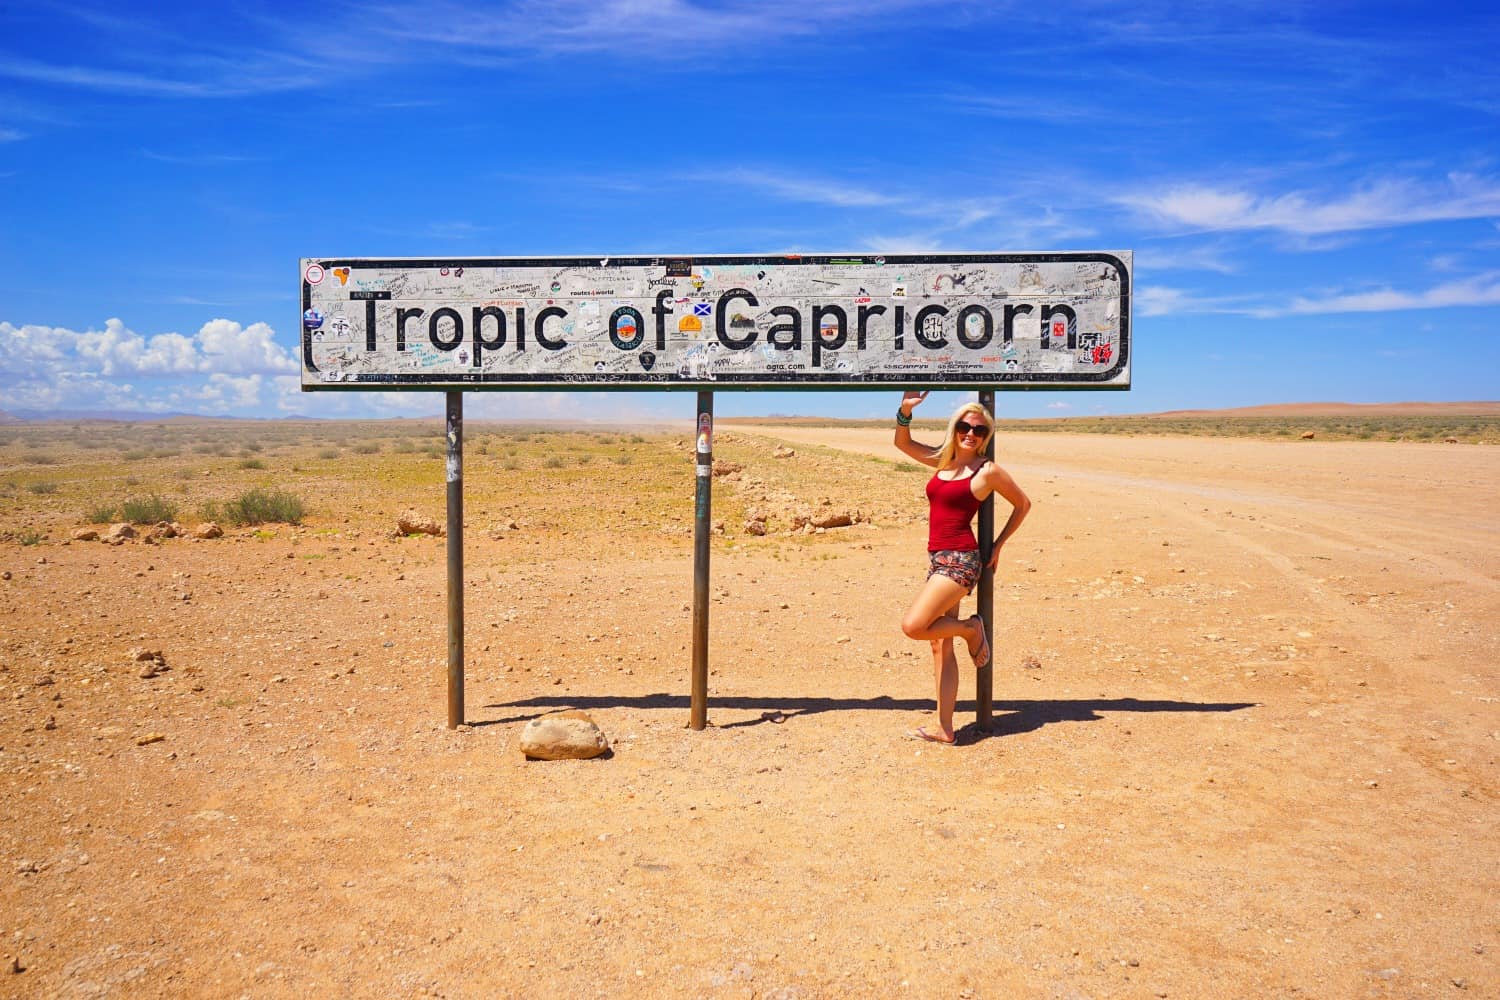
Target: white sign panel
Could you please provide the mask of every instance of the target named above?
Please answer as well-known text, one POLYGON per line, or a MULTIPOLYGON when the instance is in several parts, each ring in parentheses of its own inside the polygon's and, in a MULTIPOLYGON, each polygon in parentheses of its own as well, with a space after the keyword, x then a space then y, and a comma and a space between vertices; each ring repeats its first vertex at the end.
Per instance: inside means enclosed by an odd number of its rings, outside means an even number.
POLYGON ((978 253, 979 254, 423 259, 312 258, 301 261, 302 389, 501 389, 514 388, 753 389, 899 387, 1129 388, 1132 252, 978 253))

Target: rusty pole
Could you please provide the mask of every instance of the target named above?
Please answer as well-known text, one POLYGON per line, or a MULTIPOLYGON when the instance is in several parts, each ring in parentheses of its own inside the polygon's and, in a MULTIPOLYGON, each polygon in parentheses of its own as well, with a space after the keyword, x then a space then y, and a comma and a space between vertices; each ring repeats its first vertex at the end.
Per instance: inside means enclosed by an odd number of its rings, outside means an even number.
POLYGON ((690 729, 702 731, 707 723, 709 580, 711 526, 711 512, 713 395, 712 391, 698 391, 697 396, 697 413, 695 459, 694 574, 692 628, 692 660, 690 729))
MULTIPOLYGON (((992 494, 983 503, 979 512, 978 531, 981 544, 981 553, 987 562, 979 581, 977 597, 978 612, 982 618, 990 644, 990 660, 976 672, 976 725, 982 731, 989 731, 992 725, 993 713, 993 666, 997 650, 994 626, 993 597, 994 571, 987 566, 988 558, 992 551, 995 531, 994 498, 992 494)), ((993 418, 995 394, 993 390, 983 390, 978 393, 978 402, 988 410, 993 418)), ((985 450, 986 458, 994 461, 996 429, 991 434, 985 450)))
POLYGON ((446 391, 446 435, 447 567, 447 613, 448 631, 447 654, 448 687, 447 694, 447 725, 451 730, 464 723, 464 624, 463 579, 462 398, 461 391, 446 391))

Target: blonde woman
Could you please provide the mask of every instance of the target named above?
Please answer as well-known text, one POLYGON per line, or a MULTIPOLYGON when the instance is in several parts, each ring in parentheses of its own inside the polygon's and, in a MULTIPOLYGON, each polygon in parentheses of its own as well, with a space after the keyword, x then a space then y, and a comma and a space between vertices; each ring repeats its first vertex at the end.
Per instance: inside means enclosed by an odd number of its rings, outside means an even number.
POLYGON ((936 725, 924 726, 910 732, 911 738, 948 745, 956 743, 953 716, 959 682, 954 640, 962 637, 976 669, 988 663, 991 651, 982 618, 977 614, 961 620, 957 616, 961 599, 972 591, 984 567, 995 568, 1001 548, 1020 526, 1031 506, 1029 499, 1006 471, 986 459, 984 451, 995 426, 991 413, 977 402, 965 403, 951 416, 942 445, 935 447, 915 441, 910 432, 913 411, 929 394, 924 391, 907 391, 898 410, 894 445, 905 455, 936 470, 925 489, 929 502, 929 576, 902 621, 902 631, 912 639, 929 641, 933 654, 937 696, 936 725), (1001 495, 1011 506, 1011 514, 993 543, 987 563, 982 562, 981 548, 972 528, 973 516, 992 493, 1001 495))

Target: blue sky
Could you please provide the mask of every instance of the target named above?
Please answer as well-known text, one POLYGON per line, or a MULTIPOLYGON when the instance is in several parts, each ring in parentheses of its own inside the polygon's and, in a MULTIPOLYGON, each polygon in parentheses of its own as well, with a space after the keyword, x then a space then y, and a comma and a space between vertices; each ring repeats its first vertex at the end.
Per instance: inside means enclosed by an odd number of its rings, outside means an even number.
MULTIPOLYGON (((301 393, 295 356, 299 257, 969 250, 1136 250, 1132 391, 1005 394, 1002 416, 1079 415, 1292 402, 1500 399, 1494 344, 1500 309, 1500 17, 1444 3, 993 3, 610 0, 497 3, 149 4, 138 13, 86 1, 0 5, 0 411, 103 409, 257 416, 438 415, 441 393, 301 393)), ((692 413, 692 394, 481 393, 466 397, 471 416, 662 418, 692 413)), ((716 412, 887 415, 896 393, 720 393, 716 412)))

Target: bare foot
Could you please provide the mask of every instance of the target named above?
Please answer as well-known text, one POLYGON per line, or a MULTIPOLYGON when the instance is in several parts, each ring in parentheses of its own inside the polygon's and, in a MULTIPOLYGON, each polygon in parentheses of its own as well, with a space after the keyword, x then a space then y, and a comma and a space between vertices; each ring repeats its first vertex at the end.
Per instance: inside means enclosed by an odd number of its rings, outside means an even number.
POLYGON ((951 746, 956 743, 956 734, 952 733, 943 734, 940 728, 936 733, 930 732, 924 727, 920 727, 907 733, 908 738, 951 746))

